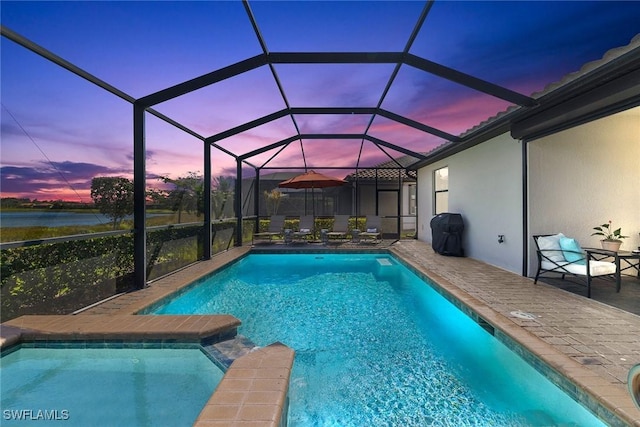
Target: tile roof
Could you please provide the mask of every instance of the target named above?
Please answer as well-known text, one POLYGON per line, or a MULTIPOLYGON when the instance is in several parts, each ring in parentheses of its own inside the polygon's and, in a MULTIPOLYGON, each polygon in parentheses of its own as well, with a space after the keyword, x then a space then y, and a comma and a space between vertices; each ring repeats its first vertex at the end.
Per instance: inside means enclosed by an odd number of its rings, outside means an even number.
MULTIPOLYGON (((620 57, 635 50, 640 50, 640 34, 638 34, 627 45, 611 49, 604 54, 602 58, 584 64, 578 71, 567 74, 559 81, 550 83, 542 90, 531 94, 532 99, 541 100, 571 83, 576 81, 619 58, 620 57)), ((506 109, 468 129, 459 136, 465 138, 493 124, 501 119, 505 118, 519 111, 528 108, 519 106, 512 105, 506 109)), ((425 154, 430 157, 458 143, 448 141, 425 154)))
MULTIPOLYGON (((540 99, 550 94, 554 91, 565 86, 570 83, 594 71, 604 65, 635 49, 640 49, 640 33, 632 39, 628 45, 611 49, 604 54, 602 58, 584 64, 578 71, 567 74, 559 81, 550 83, 542 90, 534 93, 530 96, 535 99, 540 99)), ((505 110, 467 130, 459 136, 463 137, 478 129, 483 127, 512 112, 523 108, 518 106, 511 106, 505 110)))
MULTIPOLYGON (((398 179, 398 171, 400 171, 403 181, 415 182, 415 177, 407 174, 407 172, 405 168, 419 160, 415 157, 406 155, 400 157, 378 164, 366 169, 359 169, 357 172, 357 176, 358 180, 375 180, 377 175, 378 180, 389 181, 393 181, 398 179)), ((346 175, 344 179, 348 181, 356 181, 356 173, 346 175)))

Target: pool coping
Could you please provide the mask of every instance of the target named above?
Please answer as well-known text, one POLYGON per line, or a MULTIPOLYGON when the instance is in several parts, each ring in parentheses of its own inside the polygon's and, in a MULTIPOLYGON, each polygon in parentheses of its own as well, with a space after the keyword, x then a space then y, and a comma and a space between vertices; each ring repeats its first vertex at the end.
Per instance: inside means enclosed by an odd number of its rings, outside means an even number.
MULTIPOLYGON (((474 296, 449 279, 456 274, 428 268, 417 257, 415 248, 422 252, 428 246, 424 243, 415 241, 407 246, 400 244, 385 248, 356 248, 346 249, 326 248, 297 248, 270 250, 266 248, 252 248, 248 247, 234 248, 207 261, 202 261, 156 281, 145 289, 119 297, 81 313, 75 317, 91 317, 102 314, 116 316, 120 313, 133 315, 179 291, 193 282, 208 276, 250 253, 384 253, 391 254, 416 273, 432 282, 433 287, 480 324, 493 329, 494 335, 571 395, 576 398, 611 425, 626 425, 640 427, 640 413, 623 385, 613 384, 597 372, 586 367, 523 327, 522 323, 504 315, 490 304, 474 296)), ((484 268, 500 270, 502 274, 509 274, 521 280, 531 280, 513 273, 507 272, 473 259, 484 268)), ((2 324, 0 347, 3 344, 6 326, 13 326, 13 320, 2 324)))
POLYGON ((200 427, 215 425, 223 426, 242 425, 283 427, 287 425, 287 416, 289 401, 288 394, 290 378, 293 367, 295 351, 280 343, 274 343, 269 346, 258 348, 235 360, 226 372, 218 386, 200 413, 193 426, 200 427))
POLYGON ((159 317, 155 316, 117 315, 76 316, 60 315, 29 315, 13 319, 0 325, 1 331, 0 346, 3 350, 11 345, 28 342, 75 342, 82 341, 105 342, 139 342, 150 341, 171 343, 184 342, 200 342, 204 340, 220 341, 236 335, 240 321, 231 315, 196 315, 159 317))

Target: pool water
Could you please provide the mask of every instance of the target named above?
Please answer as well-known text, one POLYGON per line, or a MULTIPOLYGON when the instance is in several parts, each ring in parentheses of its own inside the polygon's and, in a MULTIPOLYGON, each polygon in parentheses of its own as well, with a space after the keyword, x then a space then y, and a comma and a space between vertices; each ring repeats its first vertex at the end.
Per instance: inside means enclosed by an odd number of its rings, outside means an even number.
POLYGON ((242 320, 240 332, 262 347, 278 340, 297 351, 290 386, 289 426, 455 426, 472 425, 513 426, 603 426, 601 422, 434 290, 421 279, 390 256, 367 254, 346 255, 332 254, 252 254, 152 311, 157 314, 200 314, 229 313, 242 320))
POLYGON ((181 426, 192 425, 222 378, 223 372, 198 349, 58 348, 20 348, 0 358, 0 374, 2 418, 0 422, 1 426, 52 425, 77 426, 181 426))

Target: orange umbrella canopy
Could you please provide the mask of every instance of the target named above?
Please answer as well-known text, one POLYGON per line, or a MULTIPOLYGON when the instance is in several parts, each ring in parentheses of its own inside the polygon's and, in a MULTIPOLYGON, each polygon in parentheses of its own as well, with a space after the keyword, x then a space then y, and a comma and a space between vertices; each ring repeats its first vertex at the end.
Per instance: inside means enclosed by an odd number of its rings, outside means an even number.
POLYGON ((310 171, 281 182, 279 183, 279 187, 286 188, 302 189, 303 188, 323 188, 340 186, 348 182, 341 179, 330 177, 311 170, 310 171))

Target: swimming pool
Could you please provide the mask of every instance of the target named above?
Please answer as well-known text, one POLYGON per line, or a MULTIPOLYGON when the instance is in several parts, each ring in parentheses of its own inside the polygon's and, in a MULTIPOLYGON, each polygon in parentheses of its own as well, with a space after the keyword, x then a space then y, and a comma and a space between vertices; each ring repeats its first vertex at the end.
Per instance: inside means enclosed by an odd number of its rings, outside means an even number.
POLYGON ((476 425, 521 426, 557 425, 602 426, 601 422, 418 277, 390 256, 377 254, 252 254, 149 311, 156 314, 200 314, 229 313, 242 320, 239 332, 262 346, 279 340, 294 349, 296 356, 290 387, 289 423, 293 426, 432 425, 476 425))
POLYGON ((0 363, 2 373, 0 381, 1 389, 2 425, 54 425, 77 426, 101 425, 120 426, 170 426, 192 425, 224 374, 199 348, 82 348, 74 345, 69 348, 23 347, 2 356, 0 363))

